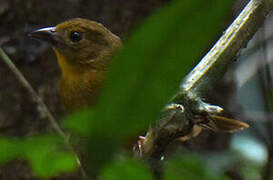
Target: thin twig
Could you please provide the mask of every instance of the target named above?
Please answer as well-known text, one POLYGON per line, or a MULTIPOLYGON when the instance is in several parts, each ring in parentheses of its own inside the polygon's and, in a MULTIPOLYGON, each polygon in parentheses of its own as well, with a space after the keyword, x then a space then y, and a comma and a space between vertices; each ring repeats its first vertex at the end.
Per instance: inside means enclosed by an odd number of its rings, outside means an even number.
POLYGON ((34 101, 37 103, 41 110, 41 113, 46 115, 51 125, 56 132, 62 137, 67 148, 75 155, 77 162, 78 166, 80 170, 84 180, 88 180, 89 179, 85 171, 82 166, 79 158, 71 144, 70 144, 68 136, 66 135, 59 125, 56 120, 53 116, 51 112, 49 111, 47 107, 43 101, 36 92, 24 76, 18 69, 7 55, 3 50, 4 49, 0 48, 0 57, 7 65, 14 74, 21 84, 21 85, 27 89, 31 95, 34 101))

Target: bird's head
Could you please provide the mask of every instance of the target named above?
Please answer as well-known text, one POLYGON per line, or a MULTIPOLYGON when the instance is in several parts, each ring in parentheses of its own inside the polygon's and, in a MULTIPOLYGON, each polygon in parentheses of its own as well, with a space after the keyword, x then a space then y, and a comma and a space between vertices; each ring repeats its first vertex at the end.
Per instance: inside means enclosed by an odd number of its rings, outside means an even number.
POLYGON ((120 38, 112 33, 101 24, 96 22, 80 18, 75 18, 77 19, 72 19, 59 24, 57 26, 53 27, 42 28, 32 32, 28 35, 35 38, 47 41, 52 45, 57 57, 60 67, 62 71, 83 71, 90 68, 99 70, 103 70, 107 68, 108 64, 112 57, 115 51, 121 46, 121 42, 120 38))

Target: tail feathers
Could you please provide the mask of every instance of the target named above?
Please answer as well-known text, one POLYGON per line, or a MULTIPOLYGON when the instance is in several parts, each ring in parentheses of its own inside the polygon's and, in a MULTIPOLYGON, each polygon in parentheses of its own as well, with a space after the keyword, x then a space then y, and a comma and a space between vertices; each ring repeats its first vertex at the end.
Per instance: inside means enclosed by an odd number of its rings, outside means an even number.
POLYGON ((228 118, 221 116, 215 115, 211 115, 207 117, 206 120, 200 120, 197 124, 193 126, 193 128, 192 132, 185 136, 178 138, 179 141, 186 141, 191 139, 199 135, 203 128, 209 129, 216 132, 228 133, 232 133, 237 131, 242 130, 249 127, 250 126, 246 123, 236 120, 228 118))
POLYGON ((207 128, 216 132, 220 132, 229 133, 235 132, 249 127, 249 125, 248 124, 241 121, 236 120, 220 116, 216 115, 210 115, 210 117, 209 121, 203 123, 201 122, 198 124, 199 126, 207 128))

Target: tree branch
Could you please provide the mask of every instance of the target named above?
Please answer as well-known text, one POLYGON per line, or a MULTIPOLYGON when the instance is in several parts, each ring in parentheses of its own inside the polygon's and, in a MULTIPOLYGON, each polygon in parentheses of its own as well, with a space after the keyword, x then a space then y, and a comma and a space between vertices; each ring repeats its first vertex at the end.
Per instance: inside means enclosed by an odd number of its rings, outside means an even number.
POLYGON ((195 123, 196 117, 201 112, 216 114, 224 110, 218 106, 214 106, 206 103, 201 100, 201 96, 205 95, 208 90, 216 85, 223 76, 229 66, 237 57, 241 48, 246 47, 247 43, 263 23, 266 17, 273 8, 273 0, 251 0, 240 14, 228 28, 214 46, 199 63, 186 77, 182 83, 181 88, 179 92, 172 101, 175 103, 163 110, 162 115, 157 124, 148 130, 145 140, 141 144, 141 157, 149 160, 154 159, 159 160, 164 152, 168 144, 180 136, 186 136, 191 133, 195 123))
POLYGON ((240 50, 244 47, 246 47, 247 43, 252 37, 258 29, 264 22, 265 18, 272 8, 272 3, 266 3, 270 1, 260 0, 251 0, 248 4, 244 9, 229 27, 222 36, 213 47, 193 70, 191 71, 182 84, 182 89, 183 93, 189 91, 193 91, 197 93, 207 92, 209 87, 214 87, 219 81, 223 76, 226 71, 227 67, 236 59, 238 55, 240 50))

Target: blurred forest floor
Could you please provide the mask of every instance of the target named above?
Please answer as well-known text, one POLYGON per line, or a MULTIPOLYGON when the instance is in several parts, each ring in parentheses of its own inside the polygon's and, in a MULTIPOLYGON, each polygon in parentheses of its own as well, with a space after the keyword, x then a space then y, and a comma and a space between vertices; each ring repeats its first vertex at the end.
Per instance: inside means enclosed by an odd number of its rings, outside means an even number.
MULTIPOLYGON (((47 44, 28 38, 27 33, 35 29, 42 27, 53 26, 61 22, 71 18, 80 17, 97 21, 103 24, 114 33, 118 35, 124 40, 136 26, 140 22, 157 8, 170 0, 132 0, 128 1, 120 0, 60 0, 56 1, 50 0, 0 0, 0 45, 7 53, 26 77, 48 106, 57 119, 61 119, 65 114, 62 106, 59 101, 58 92, 58 82, 60 72, 58 68, 54 53, 47 44)), ((23 137, 38 134, 52 129, 46 119, 40 115, 39 110, 27 91, 20 85, 14 76, 4 63, 0 60, 0 133, 8 136, 23 137)), ((26 162, 22 160, 16 160, 0 168, 0 180, 36 180, 26 162)), ((184 143, 189 147, 195 149, 227 149, 229 145, 229 135, 217 135, 206 132, 200 137, 190 142, 184 143)), ((233 87, 229 84, 223 84, 218 88, 221 93, 225 92, 225 100, 218 97, 222 95, 214 94, 213 103, 217 103, 225 107, 233 91, 233 87), (215 100, 219 98, 221 102, 215 100)), ((75 179, 77 175, 72 173, 68 175, 61 175, 55 180, 62 180, 75 179)))

